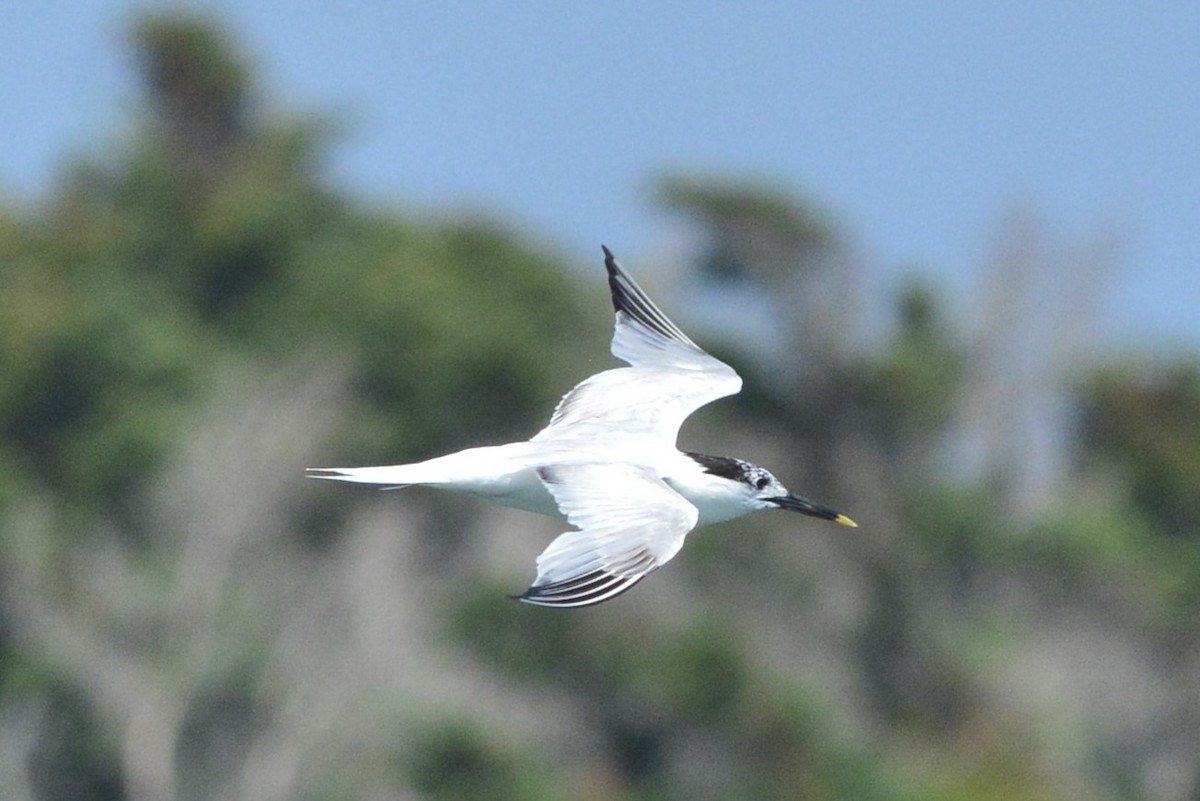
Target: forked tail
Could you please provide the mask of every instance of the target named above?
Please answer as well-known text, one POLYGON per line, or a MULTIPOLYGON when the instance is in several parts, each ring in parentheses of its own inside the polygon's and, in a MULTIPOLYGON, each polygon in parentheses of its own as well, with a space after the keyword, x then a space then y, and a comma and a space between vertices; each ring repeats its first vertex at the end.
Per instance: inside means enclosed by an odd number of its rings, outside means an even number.
POLYGON ((529 448, 527 442, 499 446, 474 448, 416 463, 386 466, 343 468, 310 468, 305 472, 312 478, 376 485, 389 489, 416 485, 437 487, 485 494, 504 493, 513 476, 528 466, 522 457, 529 448))
POLYGON ((306 472, 309 477, 330 480, 376 485, 390 489, 416 485, 453 487, 464 482, 469 485, 477 482, 480 477, 487 479, 497 472, 503 472, 508 466, 506 461, 497 462, 496 454, 505 452, 500 448, 476 448, 415 463, 386 466, 343 468, 309 468, 306 472))
POLYGON ((365 467, 357 468, 306 468, 306 477, 311 478, 377 485, 384 489, 397 489, 424 482, 411 469, 413 465, 402 465, 398 466, 365 467))

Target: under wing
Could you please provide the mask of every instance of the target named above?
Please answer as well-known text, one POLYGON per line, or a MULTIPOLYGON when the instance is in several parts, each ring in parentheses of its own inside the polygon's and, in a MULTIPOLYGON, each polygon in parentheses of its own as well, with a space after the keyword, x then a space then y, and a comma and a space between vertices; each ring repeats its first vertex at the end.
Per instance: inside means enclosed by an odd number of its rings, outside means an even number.
POLYGON ((605 431, 632 436, 649 434, 673 443, 684 420, 697 409, 710 402, 739 392, 743 381, 732 368, 701 349, 664 315, 604 246, 605 261, 616 319, 611 352, 631 366, 602 372, 581 382, 561 400, 548 427, 534 437, 534 441, 567 437, 590 430, 596 435, 605 431))
POLYGON ((698 510, 648 469, 627 464, 557 464, 539 468, 538 474, 569 522, 580 530, 560 534, 537 559, 537 576, 530 589, 516 598, 530 604, 557 607, 580 607, 600 603, 622 593, 669 560, 681 549, 685 536, 698 521, 698 510))

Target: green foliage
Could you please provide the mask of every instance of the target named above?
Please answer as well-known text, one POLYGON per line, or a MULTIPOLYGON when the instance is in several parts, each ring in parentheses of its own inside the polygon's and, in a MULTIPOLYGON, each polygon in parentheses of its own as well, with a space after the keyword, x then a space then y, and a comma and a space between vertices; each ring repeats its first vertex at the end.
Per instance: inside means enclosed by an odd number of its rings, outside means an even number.
POLYGON ((150 97, 166 109, 172 99, 182 96, 192 98, 191 102, 210 109, 212 117, 234 121, 246 112, 251 79, 249 69, 242 59, 231 52, 230 44, 214 24, 204 17, 187 16, 175 12, 147 14, 137 22, 134 33, 141 74, 150 91, 150 97))
POLYGON ((764 673, 750 664, 744 639, 719 617, 708 615, 676 631, 660 632, 638 626, 633 619, 609 620, 599 610, 582 610, 570 615, 495 603, 496 588, 485 588, 462 602, 452 624, 455 633, 489 664, 521 680, 578 692, 583 688, 595 729, 603 733, 606 755, 629 783, 630 798, 806 798, 905 801, 911 797, 876 753, 827 740, 828 714, 800 687, 764 673), (711 781, 702 787, 670 772, 663 755, 703 744, 711 751, 703 771, 711 781))
POLYGON ((964 358, 948 326, 942 319, 934 289, 913 279, 902 288, 897 301, 898 327, 890 346, 875 359, 855 365, 849 372, 849 389, 858 395, 880 441, 895 457, 912 458, 914 448, 928 448, 937 442, 939 434, 947 425, 962 391, 964 358))
POLYGON ((0 431, 5 447, 15 449, 17 459, 49 485, 72 489, 86 496, 112 496, 127 488, 146 456, 179 430, 184 398, 205 380, 210 338, 189 319, 161 303, 149 286, 122 279, 114 254, 72 252, 72 242, 65 248, 51 236, 27 236, 2 242, 0 285, 7 302, 0 307, 0 363, 7 378, 0 390, 0 431))
POLYGON ((405 767, 415 789, 432 801, 535 801, 562 798, 562 793, 542 772, 531 767, 530 761, 508 746, 493 742, 468 723, 435 723, 426 729, 415 732, 416 745, 405 759, 405 767))
MULTIPOLYGON (((327 452, 330 463, 411 460, 456 447, 529 434, 574 381, 605 365, 609 315, 598 275, 582 307, 559 260, 508 229, 478 218, 430 222, 335 191, 321 171, 335 125, 262 112, 252 62, 207 18, 165 13, 146 17, 133 33, 145 112, 120 150, 69 165, 47 203, 0 212, 0 511, 8 525, 0 560, 0 723, 28 700, 44 716, 40 737, 28 758, 38 797, 124 798, 127 767, 107 726, 122 699, 84 700, 101 668, 123 677, 126 666, 83 664, 74 675, 55 674, 65 659, 35 636, 43 621, 67 630, 62 639, 87 654, 93 627, 117 650, 133 640, 173 670, 181 664, 213 679, 178 712, 178 747, 188 752, 166 771, 198 785, 237 778, 223 766, 253 762, 228 744, 261 743, 258 729, 287 718, 272 705, 305 704, 307 691, 279 654, 312 656, 329 644, 312 634, 350 619, 353 630, 329 675, 362 677, 353 661, 380 646, 389 626, 360 621, 365 610, 315 602, 294 612, 303 623, 327 615, 325 626, 297 627, 291 652, 272 637, 263 599, 291 585, 203 528, 220 517, 210 502, 189 534, 143 528, 144 487, 169 453, 198 432, 197 414, 232 375, 254 375, 310 353, 351 365, 350 396, 327 452), (176 655, 159 643, 169 617, 137 610, 169 607, 182 549, 206 567, 187 577, 219 611, 207 623, 183 609, 183 622, 160 642, 185 644, 176 655), (91 606, 103 581, 119 583, 128 607, 115 606, 114 621, 91 606), (54 508, 44 532, 12 511, 24 500, 54 508), (211 558, 249 571, 209 588, 211 558), (29 585, 51 596, 32 606, 10 602, 29 585)), ((414 631, 445 624, 437 645, 531 693, 567 699, 603 751, 596 759, 614 777, 597 798, 854 799, 856 801, 1074 797, 1044 777, 1024 743, 1029 733, 980 701, 977 686, 1038 624, 987 605, 1007 591, 1036 604, 1091 603, 1122 609, 1120 621, 1169 655, 1194 640, 1200 599, 1200 367, 1107 370, 1081 390, 1081 478, 1057 502, 1020 524, 986 486, 938 481, 932 466, 937 445, 962 407, 964 374, 971 366, 932 286, 911 282, 897 296, 897 322, 876 354, 855 357, 835 335, 843 321, 816 313, 829 309, 827 279, 843 277, 841 233, 818 205, 767 182, 666 178, 659 199, 707 235, 704 268, 769 292, 799 285, 799 305, 780 323, 791 349, 782 366, 748 368, 739 444, 778 439, 815 475, 798 489, 843 485, 847 474, 882 525, 837 533, 803 586, 760 537, 696 537, 679 560, 696 584, 727 588, 755 580, 773 591, 683 612, 666 604, 643 615, 632 597, 597 610, 535 610, 499 599, 506 588, 457 586, 446 609, 437 603, 411 611, 414 631), (805 662, 792 671, 770 669, 755 651, 764 637, 816 636, 810 647, 845 671, 844 688, 829 694, 805 662), (808 605, 830 598, 846 607, 813 624, 808 605), (792 368, 821 366, 822 381, 778 380, 792 368), (845 571, 844 583, 816 588, 818 571, 845 571), (770 598, 769 626, 744 598, 770 598)), ((433 719, 407 727, 401 746, 368 730, 411 715, 401 691, 378 699, 378 717, 336 742, 328 765, 312 766, 311 798, 355 798, 371 782, 428 798, 561 798, 578 792, 542 756, 485 718, 433 719)), ((320 545, 286 563, 308 569, 314 586, 349 581, 356 563, 339 548, 344 512, 336 500, 307 500, 271 524, 320 545)), ((356 710, 322 709, 295 754, 255 754, 286 763, 356 710)), ((423 538, 469 530, 466 512, 428 522, 423 538)))
POLYGON ((455 439, 462 410, 492 414, 472 428, 479 436, 496 435, 526 426, 565 389, 558 353, 546 352, 546 339, 578 329, 571 290, 557 262, 522 245, 515 237, 487 224, 466 222, 420 228, 355 206, 322 186, 317 168, 325 141, 317 123, 263 124, 252 106, 247 71, 221 35, 201 21, 153 17, 139 28, 139 45, 156 122, 139 131, 127 156, 72 169, 48 213, 5 219, 0 232, 0 366, 7 378, 0 389, 0 434, 5 445, 49 486, 116 500, 151 468, 213 382, 214 372, 225 361, 334 345, 359 367, 364 441, 347 440, 362 460, 422 452, 455 439))
POLYGON ((941 484, 922 487, 910 495, 904 509, 906 527, 914 539, 936 564, 950 568, 957 566, 970 570, 985 569, 1003 559, 1011 541, 1005 535, 1007 528, 1004 511, 992 496, 980 488, 941 484))
POLYGON ((452 447, 468 436, 474 441, 496 439, 527 431, 569 386, 571 379, 563 376, 564 352, 546 349, 546 340, 559 336, 572 342, 571 330, 578 325, 571 289, 554 261, 531 252, 497 229, 476 223, 460 223, 415 235, 386 220, 362 218, 316 243, 311 251, 300 256, 285 295, 276 299, 283 324, 274 334, 280 348, 294 347, 295 337, 318 338, 350 351, 361 366, 359 432, 370 432, 366 442, 348 441, 349 447, 370 449, 368 459, 410 453, 414 459, 437 447, 452 447), (460 422, 468 409, 472 418, 468 434, 460 422))
POLYGON ((1141 611, 1142 625, 1158 629, 1165 634, 1190 625, 1200 604, 1200 542, 1195 539, 1166 538, 1142 512, 1108 504, 1073 503, 1053 510, 1040 521, 1026 541, 1021 543, 1027 570, 1053 571, 1054 580, 1060 588, 1072 585, 1088 588, 1103 587, 1115 590, 1134 590, 1143 600, 1141 611))
POLYGON ((1061 801, 1073 797, 1069 791, 1031 769, 1031 749, 1020 742, 1029 736, 1023 732, 985 731, 976 734, 974 740, 963 743, 952 768, 932 755, 918 752, 908 752, 903 770, 911 776, 919 792, 913 792, 910 798, 926 801, 1003 801, 1020 798, 1024 801, 1061 801))
POLYGON ((757 274, 768 280, 781 278, 807 256, 832 248, 837 242, 835 228, 821 209, 777 185, 765 182, 678 175, 669 175, 658 180, 655 199, 667 209, 694 220, 712 240, 703 265, 711 275, 722 278, 743 278, 757 274))
POLYGON ((1174 364, 1138 369, 1110 369, 1100 374, 1082 391, 1080 442, 1084 462, 1103 460, 1116 465, 1128 474, 1133 499, 1142 513, 1155 522, 1156 527, 1174 537, 1194 539, 1200 534, 1200 366, 1190 360, 1174 364))
POLYGON ((734 226, 743 224, 767 227, 783 236, 799 247, 818 250, 835 243, 835 232, 824 214, 813 205, 800 200, 786 189, 774 183, 677 175, 660 178, 656 191, 657 200, 667 208, 696 217, 709 227, 734 226))
POLYGON ((69 689, 56 687, 50 696, 44 714, 56 722, 36 744, 29 756, 30 785, 37 798, 47 801, 75 801, 82 798, 91 801, 119 801, 127 797, 123 777, 110 751, 110 743, 106 742, 106 733, 69 689))
MULTIPOLYGON (((197 414, 229 380, 314 352, 352 364, 354 386, 338 451, 326 457, 363 463, 424 456, 468 437, 502 437, 534 427, 576 376, 563 375, 571 348, 548 349, 547 342, 604 341, 577 335, 599 317, 580 315, 562 263, 500 227, 477 219, 420 224, 339 194, 323 183, 321 168, 331 129, 325 121, 265 116, 258 107, 253 72, 220 29, 203 18, 165 14, 145 18, 134 35, 146 94, 145 110, 125 147, 67 167, 57 191, 45 204, 0 214, 0 466, 6 475, 0 503, 33 487, 55 499, 57 514, 78 524, 50 526, 39 546, 52 570, 69 572, 72 554, 105 519, 124 522, 122 534, 137 533, 146 568, 122 577, 149 584, 174 556, 170 531, 143 530, 144 487, 169 452, 194 436, 197 414)), ((528 771, 526 756, 448 735, 432 739, 409 767, 430 797, 535 798, 538 779, 528 771), (474 766, 466 776, 439 774, 437 766, 457 761, 474 766)), ((94 710, 77 699, 46 712, 46 729, 65 726, 78 734, 44 742, 33 764, 48 783, 39 797, 121 797, 119 760, 91 745, 94 710)), ((220 738, 248 720, 248 697, 198 710, 204 731, 187 729, 176 771, 198 787, 219 771, 205 756, 231 757, 220 738)), ((50 694, 55 678, 34 670, 0 618, 0 703, 22 688, 34 699, 50 694)), ((262 659, 263 610, 241 605, 228 588, 219 627, 232 631, 233 659, 262 659)), ((337 793, 337 771, 315 782, 337 793)), ((169 586, 126 590, 140 596, 171 590, 169 586)), ((227 677, 215 677, 214 697, 220 698, 227 677)), ((5 542, 5 558, 15 558, 16 543, 5 542)), ((147 619, 129 628, 155 629, 147 619)))

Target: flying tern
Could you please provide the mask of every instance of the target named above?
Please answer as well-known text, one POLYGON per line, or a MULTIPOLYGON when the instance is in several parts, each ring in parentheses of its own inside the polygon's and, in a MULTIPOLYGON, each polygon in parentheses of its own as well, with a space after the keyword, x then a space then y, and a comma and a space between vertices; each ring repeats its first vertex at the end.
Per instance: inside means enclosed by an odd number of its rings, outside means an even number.
POLYGON ((622 593, 675 556, 693 527, 732 519, 761 509, 785 509, 855 527, 856 523, 842 513, 789 492, 769 470, 740 459, 679 451, 675 444, 682 422, 701 406, 741 391, 742 380, 732 368, 699 348, 656 305, 602 245, 616 321, 610 352, 630 366, 603 371, 582 381, 561 399, 548 425, 528 441, 469 449, 417 463, 361 468, 309 468, 310 477, 393 487, 424 486, 468 493, 502 505, 563 519, 577 529, 558 535, 536 560, 537 578, 517 600, 547 607, 581 607, 601 603, 622 593))

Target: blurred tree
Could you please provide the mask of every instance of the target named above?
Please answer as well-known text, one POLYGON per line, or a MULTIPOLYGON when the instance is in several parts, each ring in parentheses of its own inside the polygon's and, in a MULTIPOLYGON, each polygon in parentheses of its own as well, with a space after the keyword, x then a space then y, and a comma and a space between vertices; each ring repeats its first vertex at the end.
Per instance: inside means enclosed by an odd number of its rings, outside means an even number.
POLYGON ((1104 240, 1069 259, 1048 258, 1018 224, 1004 229, 978 330, 964 337, 934 288, 913 281, 895 296, 896 319, 872 351, 859 343, 858 271, 852 244, 817 203, 766 183, 672 177, 660 184, 660 200, 698 225, 697 273, 726 306, 750 337, 712 336, 748 379, 740 413, 704 435, 775 468, 788 484, 852 512, 862 529, 829 531, 771 514, 696 535, 654 585, 599 609, 561 616, 502 602, 494 585, 516 561, 524 580, 542 532, 526 516, 439 503, 426 494, 317 493, 298 479, 313 458, 370 463, 528 433, 603 351, 611 315, 592 291, 582 310, 557 260, 486 219, 431 222, 380 210, 330 188, 321 171, 333 124, 264 111, 252 64, 208 18, 168 12, 144 17, 133 36, 146 99, 128 146, 69 167, 49 203, 0 212, 0 698, 0 794, 18 801, 67 797, 126 799, 558 798, 924 799, 1145 797, 1167 801, 1196 795, 1196 538, 1197 369, 1106 373, 1083 390, 1083 463, 1105 465, 1101 482, 1062 490, 1053 514, 1017 520, 1005 488, 958 467, 948 488, 930 458, 958 413, 981 426, 984 455, 1017 478, 1029 445, 1014 409, 1043 393, 1084 336, 1107 255, 1104 240))
POLYGON ((965 383, 952 436, 958 447, 949 460, 952 472, 962 480, 987 482, 1015 522, 1028 523, 1047 508, 1067 467, 1069 442, 1066 436, 1070 384, 1095 366, 1099 308, 1110 276, 1121 253, 1120 240, 1110 225, 1097 227, 1081 239, 1067 238, 1053 229, 1043 212, 1030 203, 1016 203, 1002 210, 994 223, 983 273, 984 286, 976 312, 964 321, 965 383))
POLYGON ((714 277, 769 282, 788 277, 808 258, 833 246, 837 238, 832 226, 816 206, 776 186, 737 180, 678 175, 661 177, 656 190, 656 200, 666 208, 696 219, 709 240, 701 263, 702 269, 714 277))
POLYGON ((619 629, 583 614, 570 621, 532 619, 518 607, 496 605, 490 590, 460 601, 454 626, 495 669, 528 680, 532 672, 544 685, 579 695, 585 705, 589 728, 597 733, 602 756, 628 791, 611 797, 674 799, 785 799, 802 797, 900 801, 909 797, 901 785, 888 779, 889 769, 853 745, 828 741, 817 734, 829 727, 828 712, 798 685, 754 666, 754 650, 744 636, 712 615, 700 616, 680 628, 657 631, 638 618, 629 617, 619 629))
POLYGON ((964 356, 947 321, 943 320, 934 287, 912 279, 901 288, 897 302, 897 326, 887 347, 877 356, 865 356, 850 372, 851 391, 856 391, 864 408, 863 422, 870 427, 885 449, 893 470, 919 483, 936 474, 935 456, 960 401, 963 387, 964 356))
POLYGON ((1083 390, 1078 442, 1081 461, 1094 468, 1115 467, 1127 475, 1132 499, 1141 513, 1154 522, 1157 531, 1171 537, 1200 541, 1200 367, 1190 360, 1172 364, 1108 369, 1095 376, 1083 390))
POLYGON ((816 203, 768 183, 713 177, 669 175, 660 178, 655 195, 662 207, 695 222, 702 246, 697 262, 701 275, 728 285, 757 287, 774 305, 776 317, 773 335, 784 337, 786 351, 793 355, 787 367, 806 380, 821 380, 829 365, 847 351, 857 329, 853 321, 852 285, 855 279, 854 270, 845 260, 844 241, 826 213, 816 203))
MULTIPOLYGON (((499 226, 473 218, 418 224, 329 189, 320 174, 329 123, 264 113, 255 91, 255 74, 221 29, 205 17, 165 12, 144 18, 133 37, 147 100, 127 147, 69 166, 49 202, 0 214, 0 467, 5 477, 0 499, 0 721, 36 715, 31 784, 39 798, 74 797, 279 797, 281 764, 325 735, 298 724, 257 687, 265 644, 288 625, 285 572, 305 573, 314 555, 289 554, 270 533, 292 520, 280 499, 301 485, 300 460, 277 451, 323 430, 308 416, 299 430, 289 405, 304 387, 267 394, 270 413, 217 434, 197 416, 230 390, 229 375, 255 388, 272 365, 319 357, 331 381, 348 365, 353 400, 323 413, 342 412, 341 453, 327 452, 321 460, 403 460, 458 443, 458 438, 499 436, 534 427, 572 380, 562 374, 582 326, 603 319, 580 314, 562 264, 499 226), (164 460, 205 437, 229 444, 226 433, 237 443, 194 473, 163 470, 164 460), (241 478, 205 494, 203 476, 231 475, 237 466, 241 478), (161 484, 185 499, 163 505, 161 484), (274 418, 290 431, 274 434, 265 421, 274 418), (239 600, 261 591, 260 601, 243 607, 239 600), (29 508, 54 510, 43 515, 17 514, 29 508)), ((10 774, 6 749, 0 757, 0 785, 10 774)))
POLYGON ((154 14, 137 25, 136 43, 151 115, 142 121, 126 154, 72 167, 46 211, 8 217, 0 228, 0 362, 7 378, 0 390, 0 436, 12 459, 31 468, 42 483, 89 498, 99 491, 114 504, 153 463, 225 361, 302 346, 336 347, 362 367, 364 439, 348 443, 362 449, 356 460, 415 457, 457 436, 458 409, 471 407, 482 417, 474 430, 485 437, 526 427, 566 388, 558 379, 562 351, 546 351, 547 338, 579 329, 572 291, 556 260, 524 247, 515 237, 487 223, 467 220, 420 226, 369 211, 323 186, 319 169, 329 126, 319 121, 267 121, 255 100, 253 73, 220 29, 203 17, 154 14))
POLYGON ((142 78, 146 86, 151 109, 160 128, 166 155, 176 170, 201 183, 209 183, 225 176, 255 138, 250 117, 253 106, 252 71, 243 58, 233 52, 223 34, 206 19, 161 13, 144 16, 136 26, 135 37, 142 78))
POLYGON ((855 355, 859 326, 855 318, 858 267, 850 260, 848 242, 817 203, 773 185, 728 179, 674 175, 661 178, 656 196, 668 210, 693 221, 701 245, 694 264, 702 280, 706 277, 724 294, 747 301, 731 308, 735 315, 744 304, 770 309, 766 320, 752 321, 734 317, 732 327, 755 352, 771 354, 769 364, 745 363, 734 352, 733 359, 751 378, 736 401, 753 408, 756 417, 786 427, 789 440, 805 444, 791 452, 806 454, 806 463, 793 465, 813 491, 827 495, 840 484, 836 456, 847 424, 857 416, 847 403, 845 375, 855 355))
POLYGON ((440 724, 436 729, 422 733, 406 767, 412 777, 414 787, 431 801, 460 801, 464 799, 494 799, 498 801, 536 801, 561 797, 560 792, 550 792, 551 782, 530 769, 528 764, 496 744, 488 742, 485 736, 468 725, 460 724, 440 724))
MULTIPOLYGON (((722 274, 727 284, 754 287, 759 301, 774 311, 760 338, 787 343, 770 365, 753 374, 742 394, 755 408, 742 422, 782 443, 776 468, 789 484, 867 517, 870 536, 837 537, 835 546, 863 573, 863 615, 843 636, 862 675, 862 690, 881 725, 950 727, 964 716, 969 695, 950 654, 924 635, 932 604, 909 579, 921 569, 922 556, 904 546, 903 498, 931 478, 932 456, 962 392, 961 357, 948 323, 942 321, 933 290, 911 283, 897 298, 897 323, 875 352, 863 347, 855 293, 861 267, 852 257, 852 244, 810 200, 768 187, 693 179, 669 179, 661 195, 671 208, 698 220, 702 239, 701 272, 722 274)), ((765 551, 743 560, 744 581, 768 574, 785 586, 797 576, 777 576, 772 553, 765 551)), ((728 572, 737 544, 731 539, 707 552, 728 572)))

